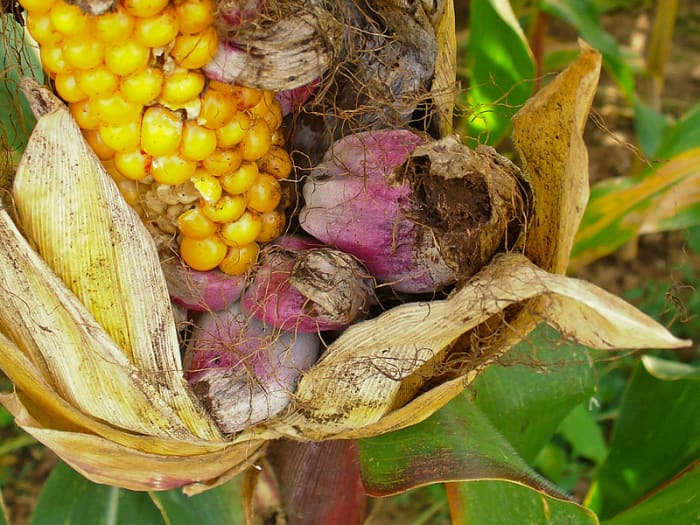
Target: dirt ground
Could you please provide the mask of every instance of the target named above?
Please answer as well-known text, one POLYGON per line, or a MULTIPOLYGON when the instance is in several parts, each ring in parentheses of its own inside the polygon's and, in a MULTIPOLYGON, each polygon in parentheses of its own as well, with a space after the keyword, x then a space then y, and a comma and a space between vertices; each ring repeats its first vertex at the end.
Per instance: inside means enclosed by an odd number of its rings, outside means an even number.
MULTIPOLYGON (((699 269, 700 265, 699 257, 688 253, 683 232, 649 235, 631 243, 619 252, 583 268, 577 275, 593 282, 620 296, 652 280, 667 284, 670 291, 684 284, 675 269, 680 264, 699 269)), ((604 73, 594 109, 605 124, 606 130, 590 121, 585 132, 590 158, 590 173, 592 181, 628 174, 635 160, 631 113, 604 73)), ((678 21, 667 68, 667 76, 662 99, 662 108, 666 113, 677 116, 700 99, 700 4, 693 0, 684 0, 680 2, 678 21)), ((57 460, 52 453, 36 444, 0 455, 0 478, 3 495, 14 525, 27 525, 39 491, 46 477, 57 460)), ((604 25, 623 45, 643 52, 652 21, 652 10, 641 9, 615 11, 604 16, 604 25)), ((416 517, 429 510, 434 503, 428 496, 405 500, 385 500, 379 503, 371 520, 371 525, 387 525, 397 523, 411 523, 416 517)), ((576 34, 562 25, 551 22, 551 46, 576 46, 576 34)), ((17 437, 17 432, 11 427, 0 428, 0 443, 3 447, 17 437)), ((669 298, 669 308, 683 309, 669 298)), ((425 523, 440 523, 436 517, 425 523)))

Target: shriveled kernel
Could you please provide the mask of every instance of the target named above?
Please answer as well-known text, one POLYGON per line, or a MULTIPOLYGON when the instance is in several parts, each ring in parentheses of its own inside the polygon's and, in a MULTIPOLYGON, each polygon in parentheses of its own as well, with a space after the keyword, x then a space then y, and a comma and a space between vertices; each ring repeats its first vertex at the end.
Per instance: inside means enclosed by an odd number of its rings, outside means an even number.
POLYGON ((154 48, 164 46, 170 43, 178 34, 178 21, 174 7, 167 7, 166 9, 152 16, 145 18, 137 18, 134 37, 137 41, 146 46, 154 48))
POLYGON ((122 125, 132 121, 139 120, 142 112, 143 106, 139 104, 125 100, 118 91, 114 93, 97 97, 93 99, 97 115, 101 123, 112 125, 122 125))
POLYGON ((102 124, 99 127, 99 132, 103 142, 116 151, 127 151, 136 149, 140 143, 140 123, 136 120, 121 124, 114 125, 102 124))
POLYGON ((203 169, 198 169, 191 179, 191 181, 202 198, 206 203, 215 204, 221 197, 223 192, 221 184, 218 178, 207 172, 203 169))
POLYGON ((142 147, 146 152, 154 156, 169 155, 173 154, 177 151, 181 139, 183 123, 177 114, 163 107, 155 106, 146 109, 143 116, 142 121, 141 135, 142 147))
POLYGON ((94 130, 98 128, 100 124, 93 102, 89 98, 81 101, 69 104, 69 110, 78 125, 81 129, 94 130))
POLYGON ((269 127, 272 131, 278 129, 282 122, 282 114, 280 102, 275 97, 273 92, 269 91, 264 91, 260 100, 255 106, 250 109, 250 112, 253 116, 263 118, 267 123, 269 127))
POLYGON ((225 223, 233 221, 237 219, 242 215, 246 208, 246 199, 242 196, 235 196, 223 195, 217 202, 212 204, 208 203, 204 203, 201 207, 204 214, 211 220, 218 223, 225 223))
POLYGON ((102 42, 93 38, 89 38, 84 35, 79 35, 66 39, 63 44, 63 51, 65 59, 71 66, 77 69, 92 69, 102 64, 105 51, 105 47, 102 42))
POLYGON ((175 5, 179 26, 179 31, 183 34, 187 35, 200 32, 209 27, 214 20, 214 6, 211 0, 186 0, 175 5))
POLYGON ((178 36, 170 53, 176 63, 182 67, 190 69, 197 69, 202 67, 209 63, 216 54, 218 39, 216 31, 213 27, 210 27, 200 32, 192 34, 178 36))
POLYGON ((259 215, 247 210, 236 220, 222 225, 220 231, 220 235, 226 244, 230 246, 242 246, 254 242, 262 229, 262 223, 259 215))
POLYGON ((262 213, 273 211, 279 205, 281 198, 281 188, 279 182, 271 175, 264 173, 260 173, 256 180, 246 193, 247 205, 249 209, 262 213))
POLYGON ((88 15, 81 10, 77 5, 69 4, 62 0, 58 0, 51 8, 49 12, 51 23, 59 32, 65 35, 72 35, 86 32, 88 27, 88 15))
POLYGON ((232 195, 242 194, 249 190, 257 179, 259 174, 258 166, 255 163, 246 161, 242 163, 238 169, 223 175, 221 175, 220 180, 222 186, 226 192, 232 195))
POLYGON ((125 177, 132 180, 141 180, 148 176, 150 169, 152 160, 150 156, 138 149, 130 151, 123 151, 117 152, 114 156, 114 163, 120 173, 125 177))
POLYGON ((46 12, 40 13, 35 11, 29 10, 26 16, 26 26, 29 33, 39 45, 54 44, 63 39, 63 34, 56 30, 51 22, 49 14, 46 12))
POLYGON ((251 128, 252 126, 251 118, 244 112, 239 112, 233 116, 231 120, 225 125, 216 130, 218 145, 221 148, 229 148, 236 145, 241 142, 251 128))
POLYGON ((119 87, 122 96, 128 101, 145 105, 154 101, 159 95, 161 91, 163 82, 163 74, 161 69, 150 67, 146 67, 126 76, 122 77, 119 87))
POLYGON ((183 237, 180 246, 180 254, 187 265, 196 270, 201 271, 207 271, 216 268, 223 260, 227 252, 227 246, 221 239, 214 235, 203 239, 195 239, 187 237, 183 237))
POLYGON ((233 147, 235 148, 217 149, 209 156, 202 161, 202 164, 205 169, 216 176, 222 176, 232 172, 240 167, 242 160, 242 153, 239 147, 233 147))
POLYGON ((253 267, 257 260, 259 248, 255 242, 244 246, 230 247, 225 257, 219 264, 219 269, 223 272, 230 275, 241 275, 245 273, 253 267))
POLYGON ((242 139, 240 143, 244 160, 253 161, 260 159, 268 152, 271 146, 271 132, 267 123, 264 119, 258 118, 253 123, 249 130, 242 139))
POLYGON ((123 5, 126 11, 130 14, 137 17, 149 17, 155 15, 165 8, 168 4, 170 0, 123 0, 123 5))
POLYGON ((205 159, 214 152, 217 146, 217 139, 214 131, 198 125, 191 121, 184 124, 180 149, 182 156, 188 159, 200 161, 205 159))
POLYGON ((146 67, 150 56, 150 49, 147 47, 133 40, 119 42, 106 45, 104 59, 107 66, 113 73, 122 76, 128 75, 146 67))
POLYGON ((113 158, 115 151, 107 145, 104 142, 98 130, 82 130, 82 133, 86 141, 97 155, 100 160, 104 161, 113 158))
POLYGON ((261 243, 269 242, 275 240, 283 234, 286 224, 286 218, 284 212, 278 208, 270 212, 267 212, 260 215, 261 223, 261 230, 255 240, 261 243))
POLYGON ((193 208, 186 211, 179 216, 177 222, 178 227, 183 236, 193 239, 199 240, 208 238, 215 234, 219 226, 212 221, 198 208, 193 208))
POLYGON ((195 98, 200 94, 204 87, 205 80, 203 73, 182 68, 179 68, 171 74, 165 77, 161 97, 164 103, 180 104, 195 98))
POLYGON ((195 174, 197 166, 196 162, 187 160, 176 154, 165 155, 153 157, 151 168, 151 174, 156 181, 163 184, 174 185, 181 184, 187 181, 195 174))
POLYGON ((106 66, 102 65, 91 69, 76 71, 76 79, 80 88, 90 97, 97 97, 111 94, 115 92, 119 85, 119 77, 106 68, 106 66))
POLYGON ((61 98, 67 102, 77 102, 86 99, 87 97, 86 93, 80 88, 75 75, 71 73, 60 73, 55 76, 54 83, 56 91, 61 98))
POLYGON ((263 100, 263 91, 253 88, 235 85, 237 86, 232 86, 231 94, 237 108, 241 110, 253 108, 263 100))
POLYGON ((53 75, 61 73, 68 73, 72 71, 71 67, 65 59, 60 42, 56 44, 47 44, 40 47, 40 54, 41 62, 44 68, 44 70, 53 75))
POLYGON ((270 149, 258 162, 258 166, 261 171, 268 173, 281 180, 287 178, 291 174, 292 166, 292 161, 287 151, 283 147, 273 145, 270 149))
POLYGON ((233 99, 230 93, 213 89, 207 89, 201 99, 201 109, 198 118, 198 123, 210 129, 216 129, 221 127, 228 122, 235 112, 235 107, 233 99))
POLYGON ((111 11, 99 16, 91 18, 92 26, 92 32, 95 37, 103 42, 107 43, 122 42, 128 40, 131 36, 134 30, 135 24, 135 18, 124 9, 122 5, 118 5, 116 11, 111 11))

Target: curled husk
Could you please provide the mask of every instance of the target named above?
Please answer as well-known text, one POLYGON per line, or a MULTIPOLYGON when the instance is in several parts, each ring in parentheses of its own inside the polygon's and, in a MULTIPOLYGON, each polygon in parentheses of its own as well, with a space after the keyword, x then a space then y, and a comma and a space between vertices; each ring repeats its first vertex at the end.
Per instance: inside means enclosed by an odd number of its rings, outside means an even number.
POLYGON ((265 323, 282 329, 300 332, 315 332, 341 329, 362 318, 367 312, 373 297, 373 282, 368 273, 356 258, 341 251, 325 247, 314 247, 301 240, 283 239, 280 244, 270 245, 264 251, 261 267, 256 273, 250 286, 246 289, 242 301, 244 308, 265 323))
POLYGON ((224 433, 233 433, 275 416, 281 412, 289 405, 301 372, 309 369, 318 357, 320 341, 317 335, 278 330, 255 319, 242 310, 239 302, 224 311, 204 313, 196 320, 196 328, 186 353, 187 378, 196 394, 224 433))
POLYGON ((351 254, 363 261, 372 275, 397 291, 409 293, 433 292, 471 276, 488 262, 496 251, 504 247, 508 236, 517 237, 516 222, 525 214, 519 169, 492 149, 483 146, 474 151, 462 145, 456 137, 450 136, 438 141, 428 141, 423 137, 406 130, 379 130, 351 135, 336 142, 310 176, 303 189, 305 204, 300 213, 300 224, 304 230, 329 245, 351 254))

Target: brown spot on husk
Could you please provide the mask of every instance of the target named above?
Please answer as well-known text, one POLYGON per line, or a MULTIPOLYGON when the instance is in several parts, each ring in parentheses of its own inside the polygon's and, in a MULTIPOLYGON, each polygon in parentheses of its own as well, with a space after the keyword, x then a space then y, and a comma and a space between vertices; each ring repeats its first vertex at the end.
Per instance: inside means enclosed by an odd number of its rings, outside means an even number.
POLYGON ((523 228, 527 198, 526 187, 519 168, 492 148, 482 145, 473 150, 462 144, 456 136, 450 136, 418 147, 401 167, 394 171, 390 182, 402 183, 407 181, 411 184, 413 196, 412 208, 405 213, 409 218, 427 229, 434 239, 446 264, 452 268, 460 280, 468 278, 488 263, 496 252, 513 248, 523 228))

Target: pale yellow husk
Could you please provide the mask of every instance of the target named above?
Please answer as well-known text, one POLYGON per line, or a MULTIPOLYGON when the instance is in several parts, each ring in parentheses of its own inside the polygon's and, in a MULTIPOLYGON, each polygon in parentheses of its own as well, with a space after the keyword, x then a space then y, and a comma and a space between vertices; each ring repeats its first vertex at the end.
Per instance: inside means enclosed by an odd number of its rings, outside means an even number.
POLYGON ((183 382, 172 314, 152 241, 85 145, 74 124, 60 107, 41 117, 21 165, 14 188, 21 226, 42 253, 36 254, 4 211, 0 212, 0 285, 8 301, 0 317, 0 365, 17 389, 0 399, 16 418, 17 423, 92 480, 142 491, 184 486, 190 495, 216 485, 257 461, 267 440, 285 436, 297 439, 357 438, 395 430, 423 420, 459 393, 487 366, 541 322, 551 323, 566 336, 598 348, 673 348, 687 344, 623 301, 590 284, 564 276, 574 236, 588 198, 587 159, 582 132, 600 71, 600 54, 584 45, 581 58, 528 103, 515 120, 514 138, 534 193, 534 217, 525 234, 523 253, 503 254, 446 300, 405 304, 346 330, 300 382, 294 403, 285 414, 224 440, 183 382), (429 382, 449 351, 479 357, 456 375, 429 382))

